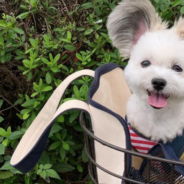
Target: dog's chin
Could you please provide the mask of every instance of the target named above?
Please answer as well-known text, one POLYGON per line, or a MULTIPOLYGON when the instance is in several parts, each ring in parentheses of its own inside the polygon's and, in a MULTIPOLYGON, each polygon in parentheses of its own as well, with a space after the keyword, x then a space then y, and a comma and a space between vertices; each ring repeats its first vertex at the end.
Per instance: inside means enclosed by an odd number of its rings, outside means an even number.
POLYGON ((148 103, 152 108, 157 109, 157 110, 162 109, 167 106, 167 101, 170 96, 169 94, 165 94, 160 91, 155 91, 147 90, 148 99, 148 103))

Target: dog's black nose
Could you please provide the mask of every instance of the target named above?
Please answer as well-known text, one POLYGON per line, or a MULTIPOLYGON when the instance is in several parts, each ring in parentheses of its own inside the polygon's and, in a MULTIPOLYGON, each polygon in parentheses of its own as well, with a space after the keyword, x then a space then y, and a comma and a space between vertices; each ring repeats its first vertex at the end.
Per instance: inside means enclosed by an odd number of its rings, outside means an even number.
POLYGON ((155 78, 153 79, 152 80, 152 84, 154 88, 154 89, 160 91, 158 90, 163 90, 164 86, 165 87, 167 82, 165 81, 167 80, 155 78))

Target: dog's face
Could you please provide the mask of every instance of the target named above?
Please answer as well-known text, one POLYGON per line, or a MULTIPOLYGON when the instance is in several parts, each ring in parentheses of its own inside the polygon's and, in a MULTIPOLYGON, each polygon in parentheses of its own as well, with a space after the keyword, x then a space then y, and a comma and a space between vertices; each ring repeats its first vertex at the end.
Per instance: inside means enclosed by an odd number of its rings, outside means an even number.
POLYGON ((125 76, 132 92, 153 108, 160 109, 178 102, 184 100, 184 42, 183 38, 184 28, 184 20, 180 19, 174 26, 173 28, 167 29, 167 23, 161 21, 160 17, 156 13, 154 8, 148 0, 125 0, 118 5, 109 17, 107 26, 109 31, 110 38, 112 39, 114 45, 119 49, 122 56, 129 58, 128 64, 125 70, 125 76))
POLYGON ((149 103, 153 107, 158 109, 163 108, 169 104, 167 103, 173 104, 174 102, 178 103, 178 101, 184 100, 184 41, 181 41, 178 35, 171 30, 156 31, 158 32, 145 33, 134 47, 130 55, 130 59, 128 64, 125 70, 125 76, 128 83, 133 93, 138 95, 143 100, 149 103))

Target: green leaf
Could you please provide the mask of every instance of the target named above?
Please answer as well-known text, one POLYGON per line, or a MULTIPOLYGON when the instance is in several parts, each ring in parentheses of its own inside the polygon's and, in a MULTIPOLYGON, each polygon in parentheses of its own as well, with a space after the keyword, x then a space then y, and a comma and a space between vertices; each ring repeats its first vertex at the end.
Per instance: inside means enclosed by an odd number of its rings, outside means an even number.
POLYGON ((67 40, 70 41, 71 41, 72 36, 70 31, 67 31, 67 40))
POLYGON ((46 92, 52 90, 53 89, 52 86, 47 86, 43 88, 42 91, 42 92, 46 92))
POLYGON ((176 0, 172 3, 172 7, 175 7, 179 5, 180 4, 180 0, 176 0))
POLYGON ((3 163, 4 161, 3 157, 1 155, 0 157, 0 163, 3 163))
POLYGON ((157 3, 160 1, 158 0, 153 0, 157 3))
POLYGON ((76 168, 71 165, 67 163, 58 163, 53 166, 54 170, 55 170, 60 173, 64 173, 74 171, 72 170, 76 170, 74 169, 76 168))
POLYGON ((72 51, 76 50, 76 47, 72 45, 66 45, 63 47, 67 50, 68 50, 72 52, 72 51))
POLYGON ((71 147, 75 150, 82 150, 83 146, 83 144, 78 144, 71 147))
POLYGON ((54 135, 60 140, 62 140, 61 137, 61 136, 60 132, 58 132, 54 135))
POLYGON ((78 111, 72 111, 74 112, 70 115, 69 119, 69 123, 71 123, 78 117, 80 112, 78 111))
POLYGON ((70 147, 69 152, 71 155, 75 157, 76 155, 75 151, 70 147))
POLYGON ((52 143, 50 147, 49 146, 49 150, 51 150, 55 149, 60 146, 61 142, 59 141, 52 143))
POLYGON ((38 169, 37 171, 37 175, 40 175, 42 173, 42 169, 38 169))
POLYGON ((71 141, 67 141, 65 142, 72 146, 73 145, 75 145, 75 143, 71 141))
POLYGON ((58 68, 59 66, 58 67, 54 67, 50 68, 51 71, 55 73, 60 72, 60 69, 58 68))
POLYGON ((60 54, 57 54, 54 59, 54 63, 56 63, 60 58, 60 54))
POLYGON ((2 142, 4 138, 0 136, 0 144, 2 142))
POLYGON ((19 131, 16 131, 14 132, 7 137, 9 140, 15 140, 19 138, 23 135, 23 132, 19 131))
POLYGON ((100 16, 102 13, 101 9, 97 6, 98 7, 94 7, 94 9, 98 16, 100 16))
POLYGON ((49 71, 48 73, 47 71, 46 76, 46 80, 47 84, 51 84, 52 80, 52 76, 49 71))
POLYGON ((50 163, 50 157, 48 156, 46 152, 44 152, 41 157, 39 161, 40 163, 44 165, 50 163))
POLYGON ((49 169, 53 166, 51 164, 48 164, 44 165, 43 169, 49 169))
POLYGON ((70 148, 70 147, 66 142, 62 141, 62 145, 65 150, 69 150, 70 148))
POLYGON ((54 61, 53 56, 50 52, 49 57, 51 62, 53 62, 54 61))
POLYGON ((30 68, 30 60, 28 60, 26 59, 22 61, 24 65, 26 68, 30 68))
POLYGON ((28 72, 27 79, 29 82, 31 80, 32 76, 32 72, 30 72, 32 71, 28 72))
POLYGON ((45 59, 47 58, 42 58, 42 61, 47 65, 50 63, 49 60, 45 59))
POLYGON ((63 128, 62 132, 61 136, 62 134, 62 139, 64 140, 67 134, 67 130, 65 128, 64 130, 63 128))
POLYGON ((63 65, 62 68, 64 70, 67 72, 69 72, 69 70, 67 66, 63 65))
POLYGON ((22 13, 15 18, 19 18, 23 19, 27 17, 30 13, 31 12, 26 12, 22 13))
POLYGON ((181 14, 184 14, 184 6, 182 6, 180 10, 181 14))
POLYGON ((4 165, 0 168, 0 170, 10 170, 14 168, 11 166, 9 161, 6 161, 4 165))
POLYGON ((106 53, 105 56, 105 58, 106 62, 110 62, 111 56, 110 55, 106 53))
POLYGON ((0 144, 0 155, 3 155, 5 152, 5 148, 3 144, 0 144))
POLYGON ((81 5, 82 10, 83 9, 87 9, 95 7, 94 6, 92 2, 87 2, 89 3, 85 3, 81 5))
POLYGON ((47 179, 46 178, 47 175, 45 169, 43 172, 42 171, 40 175, 43 179, 47 179))
POLYGON ((88 158, 86 154, 85 147, 83 147, 82 154, 82 159, 84 163, 88 162, 88 158))
POLYGON ((75 95, 76 93, 77 98, 80 98, 80 93, 77 86, 74 86, 73 88, 75 95))
POLYGON ((61 179, 55 170, 51 169, 47 169, 49 170, 46 170, 47 175, 50 177, 55 178, 61 180, 61 179))
POLYGON ((5 139, 2 143, 6 149, 6 147, 7 147, 10 141, 7 139, 5 139))
POLYGON ((57 119, 56 121, 61 122, 61 123, 64 122, 64 116, 62 115, 60 115, 57 119))
POLYGON ((38 92, 36 92, 32 94, 31 97, 36 97, 34 96, 38 95, 38 92))
POLYGON ((12 57, 11 53, 8 53, 2 56, 0 56, 0 59, 1 63, 9 62, 10 61, 12 57))
POLYGON ((29 112, 25 112, 23 115, 23 120, 25 120, 30 116, 29 112))
POLYGON ((64 160, 66 156, 66 150, 62 147, 61 146, 60 153, 61 159, 64 160))
POLYGON ((43 36, 46 43, 49 44, 50 44, 50 36, 49 35, 45 35, 43 36))
POLYGON ((74 129, 79 132, 83 132, 83 130, 80 125, 76 125, 75 124, 74 129))
POLYGON ((37 5, 37 0, 30 0, 30 5, 35 8, 37 5))
POLYGON ((78 53, 77 52, 76 56, 79 60, 83 61, 82 56, 78 53))
POLYGON ((0 33, 0 45, 3 46, 4 46, 4 39, 2 35, 0 33))
POLYGON ((86 28, 78 27, 75 29, 78 31, 84 31, 85 29, 86 28))
POLYGON ((7 135, 6 131, 2 128, 0 128, 0 136, 4 137, 8 136, 7 135))
POLYGON ((7 136, 9 136, 12 132, 11 131, 11 127, 10 125, 7 129, 7 136))
POLYGON ((24 31, 22 29, 18 28, 13 28, 14 31, 19 34, 24 34, 24 31))
POLYGON ((81 165, 77 165, 77 168, 79 172, 83 172, 83 169, 81 165))
POLYGON ((4 160, 9 161, 11 158, 11 156, 9 155, 5 155, 4 158, 4 160))
POLYGON ((55 133, 61 130, 63 128, 57 124, 54 124, 51 129, 50 134, 49 132, 49 136, 51 136, 55 133))
POLYGON ((1 170, 0 175, 0 179, 7 179, 13 176, 13 173, 9 171, 6 171, 2 172, 1 170))
POLYGON ((30 38, 29 40, 32 46, 35 48, 37 47, 38 39, 36 39, 30 38))
POLYGON ((61 38, 60 40, 67 43, 71 43, 71 41, 66 40, 68 39, 61 38))
POLYGON ((4 119, 1 115, 0 118, 0 124, 4 119))
POLYGON ((93 31, 93 29, 89 29, 85 31, 84 34, 84 35, 88 35, 92 33, 93 31))
POLYGON ((4 100, 0 100, 0 109, 2 107, 4 100))
POLYGON ((29 99, 24 103, 21 105, 24 107, 34 106, 32 105, 38 100, 36 99, 29 99))
POLYGON ((25 174, 24 178, 25 184, 30 184, 30 176, 27 174, 25 174))
POLYGON ((184 5, 184 0, 180 0, 180 4, 183 5, 184 5))

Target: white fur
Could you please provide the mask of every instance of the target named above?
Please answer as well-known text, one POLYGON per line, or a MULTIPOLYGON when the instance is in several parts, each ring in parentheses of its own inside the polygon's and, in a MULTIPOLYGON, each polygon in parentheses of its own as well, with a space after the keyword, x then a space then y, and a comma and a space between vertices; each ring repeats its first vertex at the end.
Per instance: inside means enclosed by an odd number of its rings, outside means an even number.
POLYGON ((131 53, 130 59, 128 64, 125 70, 125 77, 133 93, 128 102, 127 107, 127 113, 128 119, 131 123, 134 126, 147 137, 151 137, 151 139, 157 141, 162 140, 165 142, 172 139, 177 136, 181 134, 184 128, 184 72, 178 73, 172 70, 172 66, 176 64, 184 68, 184 41, 181 41, 178 35, 172 30, 166 30, 153 32, 149 32, 143 35, 138 42, 134 47, 131 53), (154 90, 152 86, 151 82, 153 78, 162 78, 166 80, 167 84, 163 91, 163 93, 171 95, 168 99, 168 105, 162 109, 155 109, 148 104, 147 100, 148 98, 147 89, 154 90), (145 60, 149 60, 152 65, 146 68, 142 68, 140 63, 145 60))
MULTIPOLYGON (((125 77, 132 93, 127 105, 127 114, 129 122, 139 131, 152 140, 165 142, 173 140, 177 135, 181 135, 184 129, 184 43, 183 36, 184 20, 180 19, 172 29, 154 30, 155 31, 146 28, 147 31, 142 33, 137 43, 132 45, 133 46, 129 53, 130 57, 127 67, 125 69, 125 77), (168 102, 167 106, 161 109, 155 109, 147 102, 148 98, 147 90, 153 91, 154 89, 151 82, 153 78, 161 78, 166 80, 167 84, 162 93, 170 95, 167 101, 168 102), (151 65, 147 68, 143 68, 140 63, 145 60, 151 61, 151 65), (172 67, 176 64, 183 68, 183 72, 179 73, 173 70, 172 67)), ((120 50, 130 49, 130 44, 126 46, 126 44, 122 45, 119 43, 117 45, 125 48, 117 48, 120 50)), ((131 0, 125 0, 126 4, 126 8, 129 1, 134 2, 131 0)), ((140 2, 148 2, 148 0, 137 0, 140 2)), ((108 24, 108 29, 111 30, 111 23, 108 24)), ((137 32, 139 35, 142 28, 140 28, 137 32)), ((110 35, 112 40, 115 37, 110 35)), ((123 3, 121 3, 121 8, 123 8, 123 3)), ((125 15, 123 19, 127 20, 125 15)), ((131 38, 129 41, 132 42, 131 38)), ((136 34, 136 32, 131 33, 136 34)))

